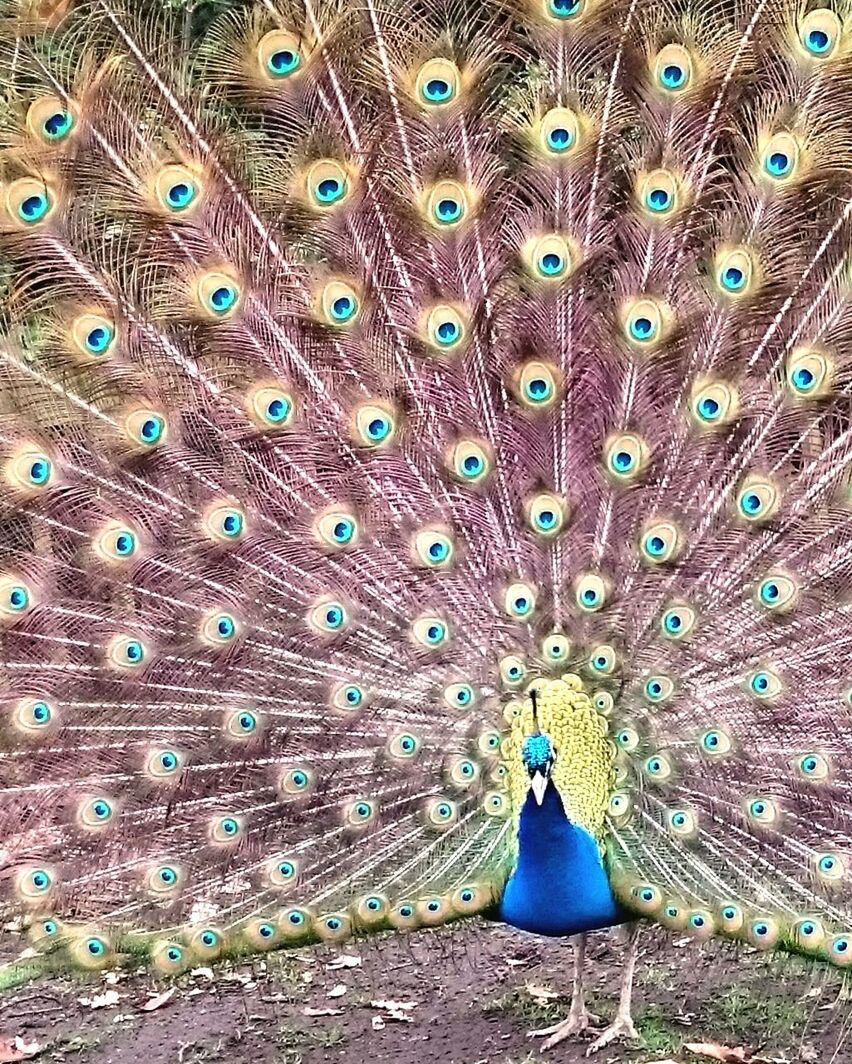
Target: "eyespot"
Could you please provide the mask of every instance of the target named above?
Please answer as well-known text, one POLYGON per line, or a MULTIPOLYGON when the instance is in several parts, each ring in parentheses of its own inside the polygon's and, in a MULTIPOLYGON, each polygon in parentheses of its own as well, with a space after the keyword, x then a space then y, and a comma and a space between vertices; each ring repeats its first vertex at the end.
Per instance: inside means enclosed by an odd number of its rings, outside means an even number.
POLYGON ((425 316, 422 329, 424 339, 438 354, 449 355, 455 353, 463 344, 467 336, 469 327, 467 316, 459 307, 447 304, 438 304, 430 308, 425 316))
POLYGON ((764 145, 760 155, 761 172, 771 183, 779 185, 788 184, 795 180, 799 173, 801 160, 798 142, 788 133, 780 132, 769 138, 764 145))
POLYGON ((116 814, 116 808, 112 800, 102 796, 97 796, 81 802, 77 812, 77 819, 80 826, 89 829, 102 829, 106 827, 113 821, 116 814))
POLYGON ((694 83, 694 66, 692 58, 686 48, 679 44, 672 43, 661 49, 654 61, 653 68, 655 85, 666 93, 671 94, 679 94, 688 89, 694 83))
POLYGON ((749 476, 739 489, 736 502, 738 514, 745 520, 756 524, 770 520, 777 513, 780 506, 781 496, 779 489, 772 481, 760 476, 749 476))
POLYGON ((748 799, 745 804, 746 813, 749 819, 753 824, 763 827, 776 826, 780 818, 780 810, 776 802, 768 797, 759 796, 748 799))
POLYGON ((608 473, 618 481, 628 483, 637 479, 646 467, 649 459, 649 453, 647 445, 641 437, 632 433, 625 433, 608 438, 604 450, 604 462, 608 473))
POLYGON ((614 700, 612 694, 606 691, 596 691, 592 696, 592 703, 596 711, 604 716, 609 716, 614 708, 614 700))
POLYGON ((19 897, 24 904, 40 903, 51 894, 55 886, 55 876, 50 869, 39 867, 23 869, 16 877, 16 890, 19 897))
POLYGON ((230 738, 241 740, 249 739, 258 734, 260 730, 260 719, 256 711, 244 708, 230 711, 226 714, 224 728, 226 735, 230 738))
POLYGON ((558 233, 551 233, 532 238, 525 243, 521 252, 522 260, 528 274, 536 280, 544 282, 561 282, 572 274, 580 263, 580 250, 575 241, 569 239, 558 233))
POLYGON ((346 282, 336 280, 328 283, 321 290, 319 301, 320 318, 328 325, 339 328, 353 325, 358 318, 361 310, 361 299, 356 289, 346 282))
POLYGON ((676 902, 670 899, 665 904, 659 914, 659 919, 662 924, 668 928, 674 930, 685 930, 687 921, 687 913, 682 904, 676 902))
POLYGON ((505 797, 502 793, 495 791, 491 791, 486 794, 483 799, 482 808, 487 815, 497 818, 505 817, 509 811, 508 803, 505 797))
POLYGON ((339 162, 331 159, 322 159, 312 163, 307 172, 305 182, 310 203, 318 210, 325 211, 335 208, 345 201, 350 195, 350 183, 348 173, 339 162))
POLYGON ((541 646, 541 653, 545 660, 554 664, 559 664, 565 662, 569 657, 571 648, 569 640, 563 635, 559 633, 553 633, 543 639, 541 646))
POLYGON ((662 753, 656 753, 646 758, 643 764, 643 770, 647 778, 656 782, 667 782, 672 778, 673 770, 671 762, 667 755, 662 753))
POLYGON ((206 316, 215 320, 226 320, 235 314, 241 302, 241 291, 234 277, 222 271, 209 271, 200 275, 195 284, 194 294, 198 304, 206 316))
POLYGON ((273 919, 261 917, 250 921, 244 929, 245 936, 254 947, 261 950, 267 950, 277 944, 281 933, 278 924, 273 919))
POLYGON ((438 108, 446 106, 457 99, 461 88, 461 76, 455 64, 445 58, 433 58, 422 65, 416 76, 415 86, 418 100, 428 108, 438 108))
POLYGON ((499 666, 501 678, 504 684, 513 688, 520 686, 526 677, 527 671, 525 663, 521 658, 516 655, 508 655, 500 659, 499 666))
POLYGON ((403 732, 391 738, 388 744, 388 752, 392 758, 406 761, 413 760, 419 752, 421 747, 421 742, 417 737, 408 732, 403 732))
POLYGON ((200 202, 202 186, 199 176, 186 167, 179 165, 169 165, 160 170, 155 180, 155 194, 159 206, 170 214, 189 214, 200 202))
POLYGON ((79 353, 89 360, 104 360, 114 353, 117 340, 117 329, 114 321, 100 314, 86 313, 76 316, 71 325, 70 334, 72 342, 79 353))
POLYGON ((714 272, 715 282, 718 290, 722 295, 735 299, 740 299, 754 293, 758 281, 756 265, 751 252, 745 246, 724 250, 716 256, 714 272))
POLYGON ((326 597, 318 602, 311 610, 308 619, 309 625, 317 632, 332 635, 345 631, 349 625, 350 619, 348 611, 345 605, 337 599, 326 597))
POLYGON ((488 777, 490 782, 499 786, 505 786, 508 779, 508 767, 505 762, 501 762, 489 768, 488 777))
POLYGON ((796 399, 808 399, 821 398, 831 393, 834 380, 834 364, 828 355, 812 348, 800 347, 793 350, 788 357, 786 371, 786 383, 788 392, 796 399))
POLYGON ((543 117, 538 127, 538 143, 546 155, 565 158, 576 154, 581 145, 581 130, 579 118, 572 110, 562 107, 555 107, 548 111, 543 117))
POLYGON ((145 878, 146 889, 151 893, 158 896, 175 894, 179 891, 183 883, 184 877, 182 869, 177 865, 169 864, 155 866, 149 870, 145 878))
POLYGON ((109 664, 121 670, 129 670, 138 669, 146 663, 148 656, 148 651, 146 646, 140 639, 125 635, 117 635, 112 638, 107 646, 106 656, 109 664))
POLYGON ((825 931, 821 920, 815 917, 807 916, 796 921, 792 929, 792 937, 796 944, 807 951, 817 950, 825 940, 825 931))
POLYGON ((476 698, 474 690, 468 683, 454 683, 445 688, 443 694, 444 699, 448 706, 453 709, 461 709, 466 710, 472 708, 476 702, 476 698))
POLYGON ((607 596, 607 587, 602 578, 595 574, 588 573, 580 576, 575 585, 575 600, 579 608, 584 612, 595 612, 606 606, 607 596))
POLYGON ((772 573, 759 582, 756 596, 758 605, 771 612, 782 613, 789 611, 795 606, 799 590, 793 579, 785 574, 779 573, 772 573))
POLYGON ((283 796, 296 796, 306 794, 310 792, 315 782, 314 773, 308 767, 296 766, 283 771, 280 777, 278 787, 283 796))
POLYGON ((435 797, 427 801, 424 808, 425 816, 428 824, 433 828, 445 830, 453 826, 458 818, 458 808, 454 801, 445 797, 435 797))
POLYGON ((33 737, 40 735, 56 724, 56 714, 54 709, 48 702, 41 700, 24 699, 16 704, 13 715, 13 723, 17 728, 33 737))
POLYGON ((376 803, 365 798, 358 798, 344 805, 343 810, 343 816, 345 825, 351 828, 365 828, 376 820, 378 813, 378 807, 376 803))
POLYGON ((202 531, 206 537, 216 544, 230 545, 240 541, 246 533, 246 518, 244 510, 239 506, 227 503, 217 502, 208 507, 202 519, 202 531))
POLYGON ((110 565, 119 565, 132 559, 137 553, 139 544, 137 535, 128 527, 116 522, 112 522, 95 535, 93 539, 93 548, 99 559, 110 565))
POLYGON ((356 901, 355 910, 356 918, 363 924, 372 927, 382 924, 388 917, 390 908, 388 900, 384 895, 376 894, 370 894, 356 901))
POLYGON ((547 492, 541 492, 529 497, 524 503, 525 514, 529 527, 536 533, 544 538, 551 538, 557 535, 564 529, 568 516, 568 507, 565 500, 554 494, 547 492))
POLYGON ((263 383, 250 388, 246 396, 246 408, 250 418, 257 427, 263 430, 287 428, 292 424, 295 412, 295 401, 291 390, 277 384, 263 383))
POLYGON ((64 927, 58 920, 51 916, 30 925, 28 932, 30 941, 36 949, 51 948, 64 934, 64 927))
POLYGON ((257 46, 257 59, 259 72, 264 79, 273 82, 280 82, 291 77, 302 69, 305 58, 302 52, 300 39, 294 34, 284 30, 273 30, 262 37, 257 46))
POLYGON ((418 902, 417 909, 421 922, 424 926, 437 926, 446 922, 452 914, 449 900, 441 896, 432 896, 418 902))
POLYGON ((655 220, 667 220, 677 213, 680 206, 681 197, 678 178, 669 170, 660 168, 640 176, 635 189, 636 202, 643 216, 655 220))
POLYGON ((356 545, 360 534, 360 528, 356 517, 350 512, 339 507, 333 507, 316 518, 313 525, 314 533, 320 543, 336 552, 348 549, 356 545))
POLYGON ((840 934, 833 937, 829 940, 827 948, 828 961, 839 966, 845 967, 852 963, 852 937, 845 934, 840 934))
POLYGON ((224 946, 224 940, 221 931, 215 928, 207 926, 194 931, 190 940, 190 947, 196 956, 203 959, 212 959, 218 956, 224 946))
POLYGON ((648 914, 656 912, 662 903, 662 895, 659 889, 654 885, 645 883, 637 885, 631 890, 631 897, 633 906, 639 911, 648 914))
POLYGON ((5 478, 10 488, 27 495, 34 495, 44 490, 53 482, 55 474, 53 463, 46 453, 32 445, 26 445, 13 453, 6 462, 4 468, 5 478))
POLYGON ((281 857, 270 861, 266 866, 266 878, 273 887, 279 888, 288 887, 297 881, 299 875, 300 867, 298 860, 287 857, 281 857))
POLYGON ((431 569, 448 569, 453 563, 455 555, 455 546, 452 536, 446 531, 435 529, 424 529, 415 534, 412 544, 412 553, 415 563, 431 569))
POLYGON ((695 909, 688 912, 685 930, 695 939, 699 941, 705 941, 712 937, 715 931, 715 921, 712 913, 704 909, 695 909))
POLYGON ((622 318, 624 334, 631 346, 641 349, 653 349, 665 340, 671 328, 671 309, 658 300, 648 296, 628 302, 622 309, 622 318))
POLYGON ((504 609, 508 616, 516 620, 526 620, 534 613, 536 604, 536 593, 531 586, 522 582, 518 582, 510 585, 506 590, 504 598, 504 609))
POLYGON ((545 13, 546 15, 555 20, 562 21, 575 20, 580 18, 584 14, 588 0, 543 0, 545 13))
POLYGON ((772 917, 762 916, 751 920, 746 924, 748 942, 757 949, 765 950, 773 947, 779 938, 779 930, 777 922, 772 917))
POLYGON ((390 405, 380 405, 374 401, 360 404, 356 409, 354 415, 354 435, 357 443, 372 448, 378 448, 388 446, 394 439, 397 427, 395 413, 390 405))
POLYGON ((29 106, 26 118, 26 126, 29 133, 34 137, 48 144, 55 144, 64 141, 76 130, 79 116, 78 107, 73 101, 64 101, 57 96, 49 95, 37 98, 29 106))
POLYGON ((717 914, 717 918, 720 928, 723 932, 732 935, 740 932, 744 923, 744 915, 743 911, 739 905, 728 902, 724 902, 718 907, 717 914))
POLYGON ((652 522, 645 527, 640 538, 640 548, 643 561, 652 565, 662 565, 676 558, 682 547, 682 539, 679 528, 673 521, 666 520, 652 522))
POLYGON ((666 639, 679 640, 688 636, 693 629, 697 618, 695 611, 684 603, 672 606, 665 610, 660 623, 661 633, 666 639))
POLYGON ((183 754, 171 748, 156 748, 148 753, 145 763, 144 771, 147 778, 156 782, 171 781, 177 777, 185 764, 185 758, 183 754))
POLYGON ((624 824, 630 819, 633 809, 632 797, 625 791, 615 791, 610 798, 608 808, 608 816, 618 825, 624 824))
POLYGON ((450 470, 459 481, 468 484, 480 484, 485 482, 493 470, 493 456, 490 446, 484 441, 473 439, 461 439, 451 449, 447 458, 447 465, 450 470))
POLYGON ((399 930, 406 930, 415 928, 419 926, 419 920, 417 906, 411 901, 403 901, 396 904, 392 907, 388 915, 388 919, 391 926, 399 930))
POLYGON ((822 60, 833 58, 837 53, 841 37, 841 23, 836 13, 826 8, 811 10, 801 21, 798 30, 798 41, 803 52, 807 57, 822 60))
POLYGON ((635 728, 629 726, 625 726, 618 731, 615 736, 616 745, 621 749, 628 753, 634 752, 639 747, 640 738, 638 733, 635 728))
POLYGON ((239 625, 233 615, 228 612, 220 610, 215 610, 208 613, 201 622, 199 633, 200 637, 208 646, 219 647, 231 643, 239 633, 239 625))
POLYGON ((333 708, 350 713, 363 707, 365 703, 365 694, 363 688, 358 684, 348 682, 337 685, 332 689, 331 702, 333 708))
POLYGON ((480 733, 477 739, 477 748, 480 754, 486 757, 493 757, 499 755, 502 743, 501 737, 499 732, 490 729, 480 733))
POLYGON ((560 399, 560 384, 555 367, 540 361, 530 361, 517 368, 514 377, 514 386, 518 398, 525 408, 534 411, 543 411, 551 408, 560 399))
POLYGON ((470 202, 468 193, 463 185, 456 181, 447 179, 439 182, 432 187, 428 194, 426 202, 426 215, 432 225, 442 229, 453 229, 462 223, 470 211, 470 202))
POLYGON ((646 700, 654 704, 663 702, 670 698, 674 690, 674 685, 672 681, 669 677, 662 675, 655 675, 647 678, 643 686, 643 694, 646 700))
POLYGON ((449 778, 452 784, 457 787, 465 789, 470 787, 479 780, 481 772, 479 765, 469 758, 458 758, 451 762, 449 769, 449 778))
POLYGON ((447 644, 450 638, 450 631, 448 623, 441 617, 430 614, 424 614, 415 621, 412 626, 412 635, 415 642, 421 646, 430 649, 437 649, 447 644))
POLYGON ((808 752, 796 758, 795 763, 796 770, 801 778, 814 782, 821 782, 829 778, 831 773, 829 762, 822 754, 815 752, 808 752))
POLYGON ((608 644, 602 644, 595 647, 590 651, 588 659, 588 666, 590 671, 595 674, 606 676, 611 675, 616 669, 618 665, 617 655, 613 647, 608 644))
POLYGON ((720 380, 701 378, 692 388, 690 400, 690 413, 695 424, 702 428, 712 428, 724 425, 733 420, 738 412, 739 400, 737 391, 732 385, 720 380))
POLYGON ((26 615, 32 608, 35 602, 32 590, 24 581, 14 575, 0 576, 0 621, 14 621, 26 615))
POLYGON ((109 963, 112 957, 112 951, 108 938, 99 934, 89 934, 81 937, 74 942, 71 948, 72 956, 81 967, 91 970, 101 969, 109 963))
POLYGON ((504 722, 510 726, 518 719, 522 716, 524 709, 522 702, 513 699, 507 702, 504 706, 502 715, 504 722))
POLYGON ((449 902, 454 910, 458 915, 468 915, 483 910, 491 899, 489 892, 475 884, 466 884, 454 891, 449 902))
POLYGON ((314 927, 319 938, 326 942, 341 942, 350 937, 352 931, 350 918, 346 915, 341 913, 331 913, 322 915, 315 920, 314 927))
POLYGON ((747 688, 750 694, 761 700, 769 700, 777 696, 782 688, 781 680, 775 672, 767 668, 762 668, 750 674, 747 679, 747 688))
POLYGON ((826 883, 837 883, 845 877, 846 873, 845 863, 840 855, 833 853, 814 854, 814 864, 816 873, 820 880, 826 883))
POLYGON ((284 910, 281 914, 279 922, 279 928, 284 938, 291 940, 299 939, 304 936, 310 931, 311 921, 311 913, 299 907, 293 907, 284 910))
POLYGON ((168 433, 168 425, 166 417, 161 413, 148 408, 140 408, 131 412, 124 420, 123 427, 126 438, 133 445, 146 450, 161 446, 166 440, 168 433))
POLYGON ((216 816, 211 822, 209 828, 209 837, 214 844, 229 845, 236 843, 242 837, 244 830, 244 824, 242 818, 235 815, 216 816))
POLYGON ((692 838, 698 835, 698 825, 696 816, 691 809, 678 807, 667 811, 667 821, 670 832, 678 838, 692 838))
POLYGON ((57 193, 45 182, 32 178, 21 178, 10 183, 6 188, 5 203, 7 213, 12 222, 19 228, 30 228, 41 224, 48 220, 54 212, 58 201, 57 193))
POLYGON ((733 746, 731 738, 727 732, 719 728, 712 728, 703 732, 699 739, 699 748, 701 752, 712 757, 722 757, 731 752, 733 746))

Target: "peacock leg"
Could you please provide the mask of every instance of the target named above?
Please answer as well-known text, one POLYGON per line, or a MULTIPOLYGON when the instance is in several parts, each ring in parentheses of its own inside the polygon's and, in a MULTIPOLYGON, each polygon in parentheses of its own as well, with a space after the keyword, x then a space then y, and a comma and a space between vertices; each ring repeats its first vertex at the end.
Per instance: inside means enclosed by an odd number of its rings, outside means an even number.
POLYGON ((541 1047, 543 1052, 566 1038, 584 1031, 594 1024, 599 1022, 599 1018, 590 1013, 585 1007, 583 980, 586 943, 587 934, 583 933, 571 938, 574 951, 574 979, 571 1004, 568 1015, 564 1020, 548 1028, 529 1032, 528 1037, 547 1037, 541 1047))
POLYGON ((639 1037, 631 1016, 632 985, 638 953, 639 923, 628 924, 627 952, 623 967, 619 1004, 614 1020, 589 1047, 586 1055, 590 1056, 617 1039, 635 1039, 639 1037))

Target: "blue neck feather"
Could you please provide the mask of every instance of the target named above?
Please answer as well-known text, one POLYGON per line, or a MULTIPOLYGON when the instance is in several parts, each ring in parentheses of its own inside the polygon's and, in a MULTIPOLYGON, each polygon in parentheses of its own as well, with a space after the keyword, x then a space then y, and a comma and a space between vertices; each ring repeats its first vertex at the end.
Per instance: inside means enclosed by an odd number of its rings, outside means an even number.
POLYGON ((518 863, 506 885, 499 909, 500 918, 510 925, 546 936, 566 936, 623 922, 630 918, 615 899, 595 841, 587 830, 569 821, 557 788, 549 780, 541 806, 537 804, 532 791, 528 793, 520 817, 518 863))

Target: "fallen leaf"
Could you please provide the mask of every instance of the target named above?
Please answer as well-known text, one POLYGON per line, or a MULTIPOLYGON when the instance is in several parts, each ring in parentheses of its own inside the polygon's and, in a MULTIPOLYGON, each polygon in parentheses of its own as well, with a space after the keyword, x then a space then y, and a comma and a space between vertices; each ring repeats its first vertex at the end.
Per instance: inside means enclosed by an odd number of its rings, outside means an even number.
POLYGON ((175 994, 176 988, 171 986, 169 989, 151 998, 140 1006, 140 1010, 148 1012, 157 1010, 169 1002, 175 994))
POLYGON ((191 968, 190 975, 194 977, 203 977, 212 981, 214 977, 213 970, 209 967, 191 968))
MULTIPOLYGON (((370 1006, 381 1010, 386 1014, 386 1018, 404 1022, 413 1022, 413 1018, 407 1013, 418 1005, 416 1002, 399 1002, 391 1000, 370 1001, 370 1006)), ((374 1029, 381 1029, 379 1028, 374 1025, 374 1029)))
POLYGON ((330 971, 347 968, 352 968, 361 966, 362 961, 360 956, 348 955, 343 954, 335 958, 326 965, 326 970, 330 971))
POLYGON ((543 1002, 558 1000, 560 994, 547 987, 531 984, 525 984, 525 990, 529 995, 538 1001, 543 1002))
POLYGON ((684 1048, 693 1054, 729 1064, 747 1064, 751 1057, 743 1047, 732 1048, 714 1043, 685 1043, 684 1048))
POLYGON ((384 1029, 386 1026, 385 1022, 380 1015, 373 1015, 371 1022, 372 1029, 376 1031, 384 1029))
POLYGON ((326 1016, 335 1016, 344 1014, 344 1010, 339 1008, 323 1008, 305 1007, 302 1011, 305 1016, 317 1017, 326 1016))
POLYGON ((342 984, 338 984, 328 991, 327 997, 332 998, 338 998, 344 996, 347 992, 348 988, 342 984))
POLYGON ((103 993, 94 995, 90 998, 86 997, 82 997, 78 999, 79 1004, 89 1005, 92 1010, 111 1007, 119 1003, 120 997, 117 991, 110 989, 103 993))
POLYGON ((28 1042, 19 1036, 0 1036, 0 1062, 4 1064, 33 1058, 39 1054, 45 1047, 37 1042, 28 1042))
POLYGON ((646 1062, 646 1064, 677 1064, 677 1062, 670 1058, 666 1058, 666 1059, 650 1061, 646 1062))

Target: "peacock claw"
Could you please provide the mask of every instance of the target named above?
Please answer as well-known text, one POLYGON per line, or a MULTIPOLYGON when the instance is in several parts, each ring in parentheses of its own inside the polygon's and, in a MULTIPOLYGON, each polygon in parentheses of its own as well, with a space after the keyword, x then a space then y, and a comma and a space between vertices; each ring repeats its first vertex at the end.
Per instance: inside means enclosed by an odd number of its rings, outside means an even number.
POLYGON ((540 1052, 545 1052, 567 1038, 580 1034, 588 1030, 594 1030, 596 1025, 601 1022, 601 1018, 583 1008, 577 1009, 572 1007, 567 1017, 558 1023, 547 1028, 528 1032, 528 1037, 546 1037, 545 1041, 540 1048, 540 1052))
POLYGON ((631 1017, 629 1013, 618 1013, 613 1021, 588 1048, 586 1052, 587 1057, 594 1054, 617 1039, 631 1040, 640 1038, 631 1017))

